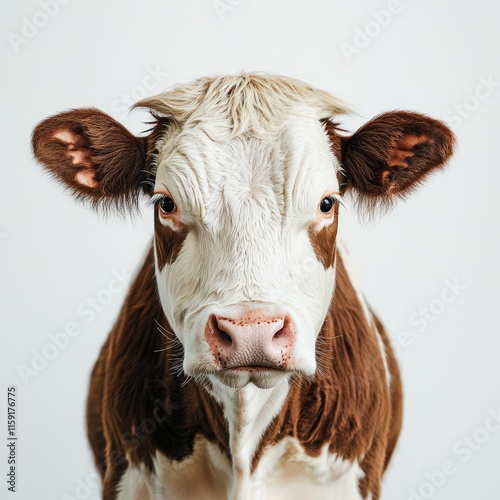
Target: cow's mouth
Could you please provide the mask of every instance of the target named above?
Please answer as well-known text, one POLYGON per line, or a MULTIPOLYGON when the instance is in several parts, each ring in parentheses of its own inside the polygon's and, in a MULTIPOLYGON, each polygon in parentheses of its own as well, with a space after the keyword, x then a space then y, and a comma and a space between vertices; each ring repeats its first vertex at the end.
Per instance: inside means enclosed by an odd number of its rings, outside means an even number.
POLYGON ((238 366, 225 369, 224 371, 230 371, 235 370, 233 371, 254 372, 280 372, 287 371, 282 368, 263 365, 241 365, 243 366, 238 366))
POLYGON ((235 388, 241 388, 251 383, 260 388, 265 389, 271 388, 281 383, 284 379, 289 377, 292 371, 283 368, 263 365, 239 365, 241 366, 228 367, 214 373, 214 376, 225 385, 235 388))

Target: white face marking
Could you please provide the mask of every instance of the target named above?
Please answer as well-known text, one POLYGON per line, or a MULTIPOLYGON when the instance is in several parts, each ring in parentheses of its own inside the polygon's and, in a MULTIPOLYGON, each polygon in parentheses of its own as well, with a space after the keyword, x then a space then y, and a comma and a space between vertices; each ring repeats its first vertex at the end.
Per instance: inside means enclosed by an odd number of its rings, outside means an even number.
POLYGON ((156 182, 158 189, 167 187, 178 207, 180 220, 189 230, 182 249, 174 263, 157 273, 161 300, 170 324, 185 346, 185 372, 192 375, 197 367, 207 366, 214 361, 203 337, 204 327, 210 314, 236 317, 248 308, 266 308, 267 314, 288 312, 297 327, 294 358, 296 367, 309 374, 315 371, 315 340, 325 316, 333 290, 334 270, 325 270, 315 254, 308 232, 324 192, 339 192, 336 170, 338 166, 319 122, 307 118, 290 123, 279 136, 269 141, 234 139, 223 144, 215 143, 199 129, 183 130, 181 139, 168 141, 161 153, 156 182), (300 146, 288 149, 293 144, 300 146))
MULTIPOLYGON (((256 116, 239 116, 239 129, 244 120, 256 122, 254 133, 235 134, 226 116, 216 113, 208 101, 186 122, 174 124, 159 145, 155 192, 169 191, 177 207, 176 220, 160 219, 161 223, 176 231, 180 225, 188 230, 183 246, 174 262, 156 270, 161 301, 169 323, 184 346, 184 371, 190 375, 202 375, 217 368, 214 357, 204 336, 205 326, 212 314, 236 319, 245 313, 257 311, 271 317, 288 315, 296 329, 288 368, 310 375, 316 371, 315 342, 328 309, 334 286, 334 269, 325 269, 315 253, 309 231, 318 231, 333 222, 333 217, 318 216, 318 206, 325 195, 340 193, 337 173, 340 168, 320 119, 325 117, 325 110, 300 102, 279 111, 273 123, 257 118, 255 110, 246 112, 256 116)), ((281 382, 284 371, 262 380, 261 375, 241 374, 231 383, 238 388, 252 381, 260 387, 270 387, 281 382)), ((168 108, 168 94, 165 99, 168 108)))

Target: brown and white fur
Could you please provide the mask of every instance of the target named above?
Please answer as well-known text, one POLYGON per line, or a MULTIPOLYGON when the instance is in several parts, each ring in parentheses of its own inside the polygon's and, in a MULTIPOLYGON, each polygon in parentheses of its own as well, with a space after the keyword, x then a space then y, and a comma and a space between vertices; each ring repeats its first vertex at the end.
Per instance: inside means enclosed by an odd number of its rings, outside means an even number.
POLYGON ((402 421, 402 392, 398 368, 382 324, 370 310, 351 276, 349 256, 338 237, 342 198, 350 191, 365 210, 374 210, 411 191, 429 173, 442 167, 452 153, 454 136, 442 123, 420 114, 398 111, 380 115, 349 136, 341 134, 335 120, 349 109, 336 97, 294 79, 251 74, 200 79, 137 104, 153 111, 154 123, 149 135, 137 138, 106 114, 94 109, 73 110, 41 121, 33 133, 34 156, 79 197, 90 200, 94 206, 124 210, 134 206, 144 192, 155 206, 153 244, 133 283, 119 317, 93 370, 87 409, 88 435, 103 482, 103 499, 147 499, 379 499, 380 482, 395 447, 402 421))

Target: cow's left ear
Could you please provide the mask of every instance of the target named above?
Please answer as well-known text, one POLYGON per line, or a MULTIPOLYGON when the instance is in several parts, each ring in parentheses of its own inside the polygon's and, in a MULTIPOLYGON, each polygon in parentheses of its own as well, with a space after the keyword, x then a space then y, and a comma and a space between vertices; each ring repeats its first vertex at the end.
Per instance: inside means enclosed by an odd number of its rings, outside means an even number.
POLYGON ((345 190, 354 189, 363 201, 375 204, 389 202, 394 195, 401 196, 409 192, 430 173, 443 167, 453 152, 455 139, 452 131, 441 122, 421 114, 401 111, 395 111, 379 115, 363 126, 351 136, 341 138, 340 152, 344 178, 341 183, 345 190))

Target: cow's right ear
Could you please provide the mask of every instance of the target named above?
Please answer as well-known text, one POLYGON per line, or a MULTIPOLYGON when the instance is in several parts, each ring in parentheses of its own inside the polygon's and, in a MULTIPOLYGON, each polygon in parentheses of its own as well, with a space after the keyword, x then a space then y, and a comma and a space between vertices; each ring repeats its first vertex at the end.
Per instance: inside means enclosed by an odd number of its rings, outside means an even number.
POLYGON ((136 207, 141 191, 148 192, 151 188, 151 175, 148 169, 148 156, 151 152, 150 137, 135 137, 123 126, 108 115, 96 109, 89 108, 73 110, 50 117, 38 124, 32 135, 32 146, 35 157, 41 163, 59 180, 73 191, 77 198, 89 200, 93 206, 114 207, 136 207))

